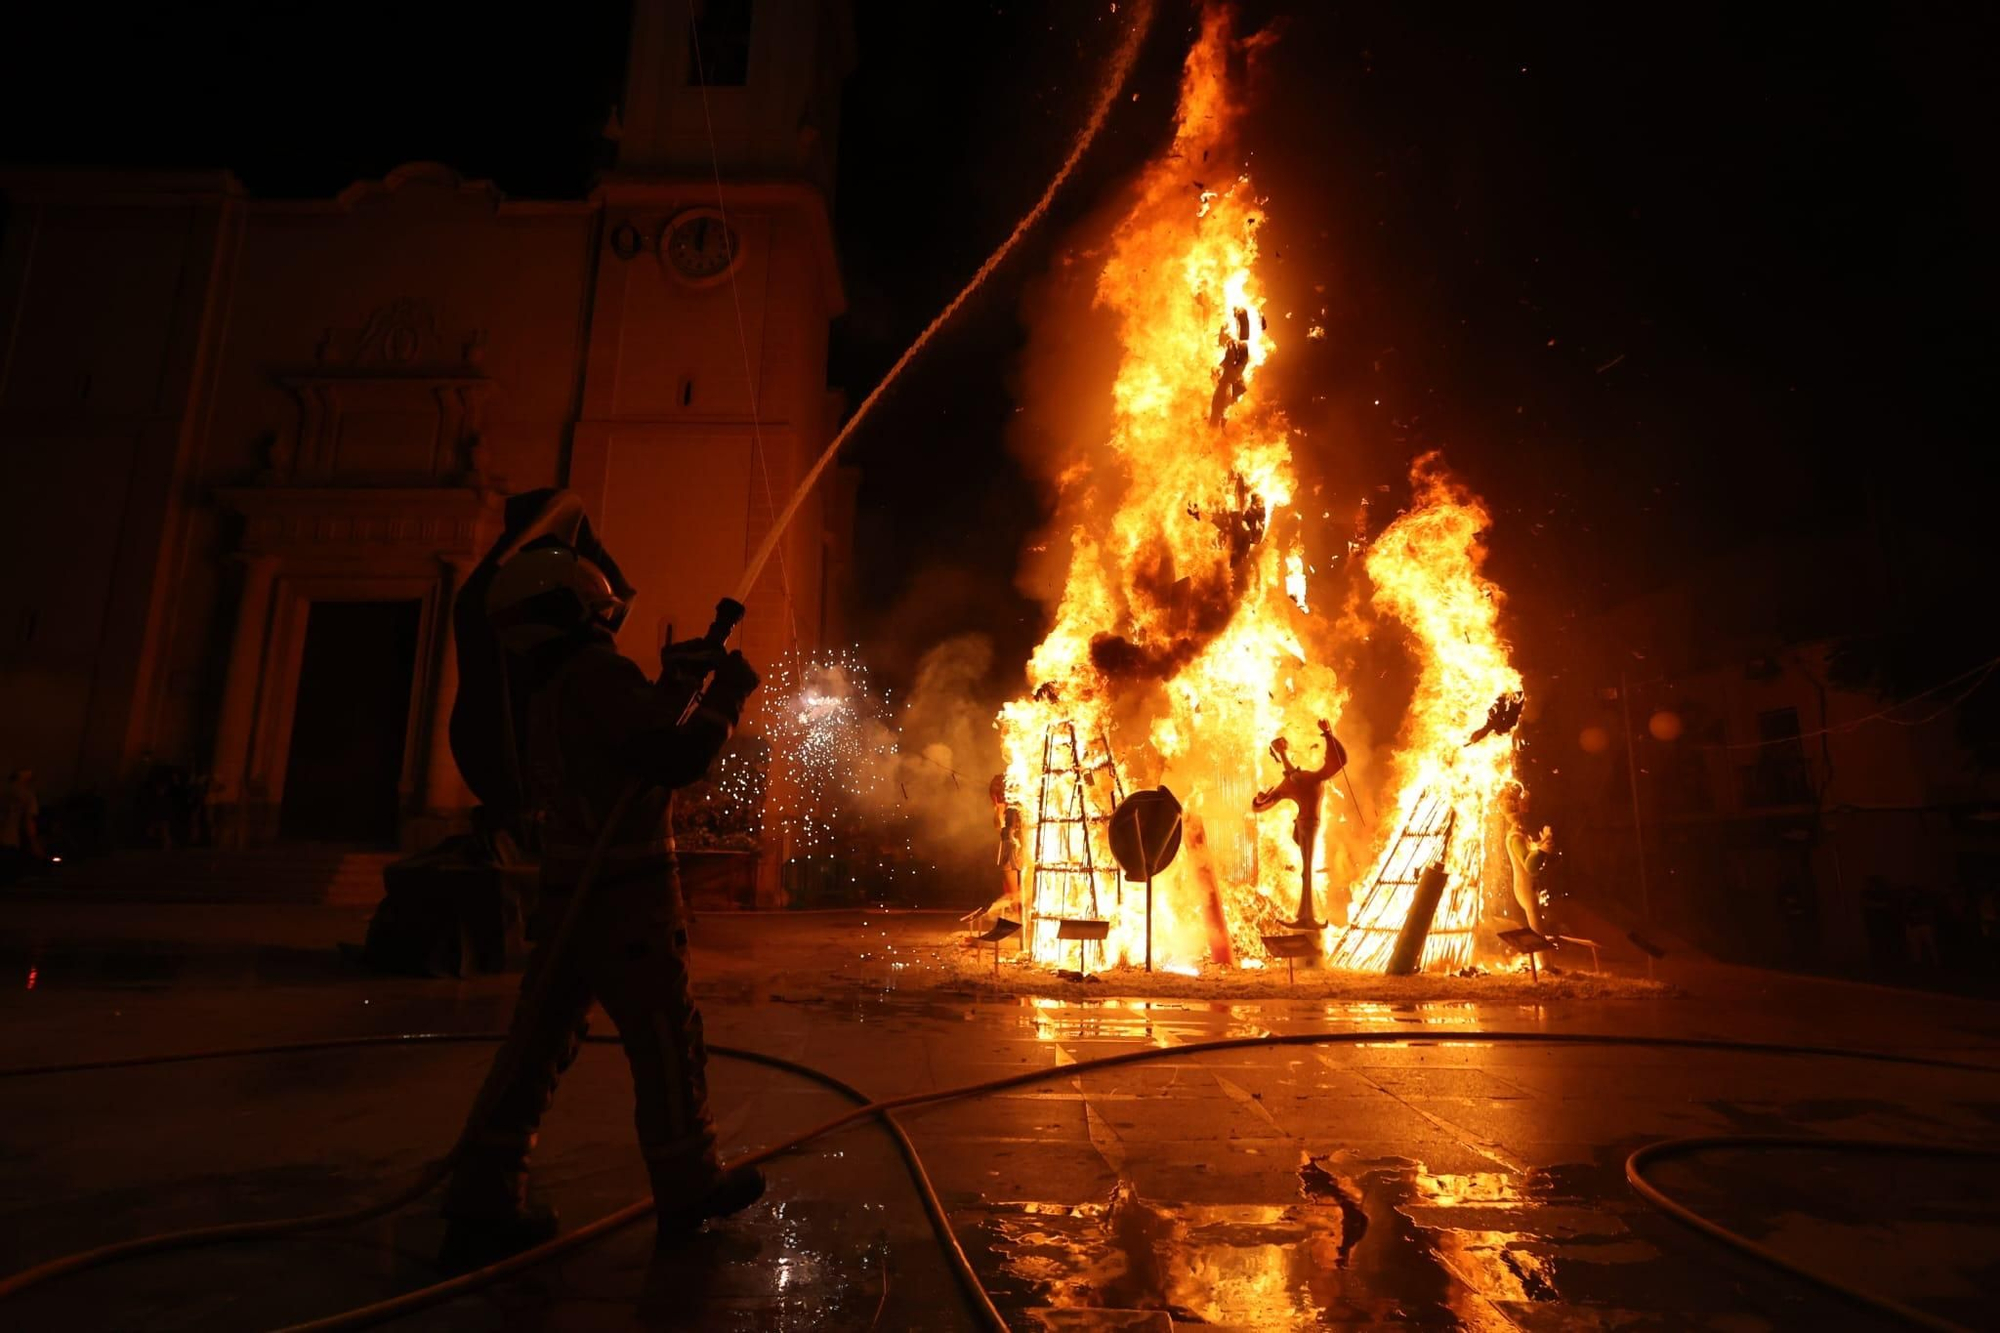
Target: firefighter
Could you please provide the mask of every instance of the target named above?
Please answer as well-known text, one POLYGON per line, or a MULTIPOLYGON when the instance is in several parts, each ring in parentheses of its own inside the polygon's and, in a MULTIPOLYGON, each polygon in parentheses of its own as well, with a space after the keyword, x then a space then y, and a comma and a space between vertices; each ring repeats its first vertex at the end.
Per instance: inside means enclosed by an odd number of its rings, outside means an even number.
POLYGON ((686 927, 671 830, 672 790, 701 778, 732 731, 758 677, 741 656, 696 640, 667 647, 657 685, 615 648, 611 628, 622 618, 623 602, 599 567, 572 548, 551 542, 524 550, 500 567, 487 594, 488 613, 509 657, 509 688, 528 691, 526 735, 519 737, 524 795, 542 834, 541 895, 529 933, 534 942, 506 1045, 493 1062, 445 1191, 444 1263, 455 1270, 480 1266, 553 1237, 556 1214, 527 1194, 528 1159, 558 1081, 579 1050, 591 1003, 601 1003, 620 1035, 634 1085, 637 1127, 664 1241, 751 1205, 765 1188, 756 1168, 721 1169, 708 1105, 702 1020, 691 998, 686 927), (563 958, 551 958, 550 943, 569 910, 593 844, 618 797, 635 779, 644 785, 608 839, 581 916, 570 925, 563 958), (687 703, 711 672, 713 680, 683 724, 687 703))

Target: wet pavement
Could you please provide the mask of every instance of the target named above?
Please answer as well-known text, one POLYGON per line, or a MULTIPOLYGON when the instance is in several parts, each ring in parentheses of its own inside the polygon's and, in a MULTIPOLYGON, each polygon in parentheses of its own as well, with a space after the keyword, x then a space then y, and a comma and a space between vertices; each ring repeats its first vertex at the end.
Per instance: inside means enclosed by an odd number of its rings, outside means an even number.
MULTIPOLYGON (((882 1096, 1044 1068, 1050 1081, 903 1114, 981 1279, 1015 1329, 1548 1328, 1863 1329, 1882 1325, 1797 1280, 1748 1263, 1655 1212, 1624 1181, 1625 1156, 1648 1141, 1689 1134, 1801 1134, 1985 1147, 2000 1139, 2000 1077, 1772 1055, 1482 1043, 1498 1029, 1722 1037, 1916 1051, 2000 1065, 2000 1005, 1687 965, 1676 997, 1496 1004, 1055 1000, 910 988, 898 963, 950 934, 947 916, 702 917, 694 933, 709 1038, 804 1061, 882 1096), (1058 1072, 1095 1056, 1235 1036, 1317 1031, 1379 1032, 1366 1045, 1250 1048, 1084 1074, 1058 1072)), ((491 1047, 435 1045, 333 1051, 9 1080, 0 1087, 0 1270, 136 1234, 349 1205, 401 1183, 451 1140, 491 1047)), ((482 1031, 505 1022, 513 979, 418 980, 357 973, 332 946, 360 938, 366 913, 316 908, 0 904, 0 1066, 402 1031, 482 1031)), ((645 1222, 515 1279, 402 1322, 437 1329, 949 1329, 973 1326, 893 1145, 860 1126, 774 1164, 767 1200, 690 1244, 657 1254, 645 1222)), ((1726 1149, 1659 1164, 1652 1175, 1670 1194, 1796 1259, 1973 1328, 2000 1294, 1999 1168, 1919 1159, 1726 1149)), ((166 1255, 54 1283, 0 1307, 0 1327, 265 1329, 327 1314, 433 1281, 434 1204, 324 1237, 166 1255)), ((591 1045, 566 1080, 537 1157, 538 1181, 572 1224, 613 1211, 645 1188, 630 1127, 629 1083, 616 1047, 591 1045)), ((781 1071, 717 1059, 711 1079, 725 1141, 747 1149, 842 1110, 829 1092, 781 1071)))

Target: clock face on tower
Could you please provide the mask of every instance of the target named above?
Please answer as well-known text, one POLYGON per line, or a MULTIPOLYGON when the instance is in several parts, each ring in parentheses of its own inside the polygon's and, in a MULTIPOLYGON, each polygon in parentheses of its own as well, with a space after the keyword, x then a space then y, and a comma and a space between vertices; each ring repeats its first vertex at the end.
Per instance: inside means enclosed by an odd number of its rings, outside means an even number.
POLYGON ((741 254, 738 238, 716 209, 695 209, 681 215, 666 225, 658 250, 672 272, 690 283, 705 284, 725 277, 741 254))

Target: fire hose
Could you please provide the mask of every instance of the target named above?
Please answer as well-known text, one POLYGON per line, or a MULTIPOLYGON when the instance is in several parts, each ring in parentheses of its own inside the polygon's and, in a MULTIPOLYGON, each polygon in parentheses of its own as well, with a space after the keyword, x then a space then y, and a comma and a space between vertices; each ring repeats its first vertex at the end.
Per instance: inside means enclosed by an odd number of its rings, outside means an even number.
MULTIPOLYGON (((745 1048, 711 1046, 714 1055, 755 1063, 810 1078, 856 1104, 852 1109, 775 1145, 744 1155, 731 1165, 767 1162, 868 1118, 877 1120, 892 1137, 920 1194, 928 1218, 981 1326, 997 1331, 1008 1328, 959 1243, 934 1185, 894 1112, 1125 1066, 1247 1048, 1342 1045, 1409 1039, 1403 1032, 1355 1031, 1247 1036, 1124 1052, 973 1083, 872 1101, 845 1082, 805 1064, 745 1048)), ((1645 1146, 1627 1158, 1626 1175, 1640 1197, 1669 1216, 1759 1262, 1864 1308, 1916 1326, 1962 1333, 1960 1326, 1794 1262, 1674 1200, 1644 1175, 1648 1164, 1709 1149, 1810 1150, 2000 1161, 2000 1151, 1892 1141, 1744 1135, 1676 1138, 1645 1146)), ((48 1261, 0 1280, 0 1300, 58 1277, 145 1254, 228 1241, 271 1238, 359 1222, 394 1211, 424 1194, 442 1174, 433 1166, 413 1185, 389 1198, 343 1211, 166 1233, 117 1243, 48 1261)), ((2000 1075, 1994 1065, 1885 1051, 1720 1039, 1506 1030, 1468 1034, 1460 1039, 1495 1045, 1598 1046, 1855 1060, 1910 1067, 2000 1075)), ((602 1237, 648 1214, 654 1205, 647 1198, 497 1264, 354 1310, 292 1326, 283 1333, 359 1328, 402 1316, 473 1291, 602 1237)), ((506 1034, 488 1033, 420 1033, 346 1038, 2 1069, 0 1079, 146 1067, 198 1061, 369 1047, 502 1041, 506 1034)))
POLYGON ((1138 0, 1123 38, 1099 84, 1099 96, 1066 157, 1036 202, 954 297, 903 352, 830 441, 765 534, 743 573, 732 597, 740 603, 748 600, 763 568, 801 506, 841 448, 900 375, 942 327, 949 322, 1047 212, 1055 196, 1096 137, 1128 75, 1153 20, 1154 0, 1138 0))

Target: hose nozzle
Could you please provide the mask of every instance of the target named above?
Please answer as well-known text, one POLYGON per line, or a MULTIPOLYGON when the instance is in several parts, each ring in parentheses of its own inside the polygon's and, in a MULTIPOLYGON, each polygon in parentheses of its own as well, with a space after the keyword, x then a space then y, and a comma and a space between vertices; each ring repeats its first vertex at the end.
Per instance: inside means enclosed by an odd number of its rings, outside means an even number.
POLYGON ((725 645, 729 636, 745 615, 745 606, 733 598, 724 597, 717 604, 715 616, 705 635, 706 642, 718 650, 725 645))

